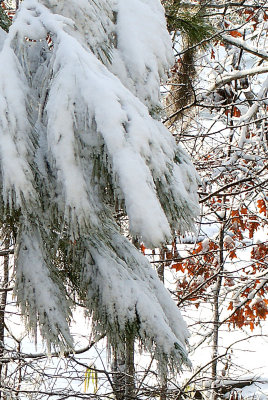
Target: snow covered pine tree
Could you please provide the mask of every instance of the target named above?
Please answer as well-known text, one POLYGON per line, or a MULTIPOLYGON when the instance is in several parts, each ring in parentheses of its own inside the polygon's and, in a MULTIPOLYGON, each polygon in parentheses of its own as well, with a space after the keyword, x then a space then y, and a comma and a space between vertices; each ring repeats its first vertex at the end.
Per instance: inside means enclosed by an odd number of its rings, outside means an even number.
POLYGON ((173 61, 170 39, 165 24, 164 12, 159 0, 76 0, 75 6, 73 0, 24 0, 4 42, 0 57, 0 107, 1 220, 12 225, 15 237, 16 297, 30 328, 35 334, 38 326, 48 346, 72 347, 72 340, 69 329, 72 304, 70 292, 86 305, 94 320, 94 333, 107 335, 112 346, 119 351, 127 332, 132 331, 148 350, 153 349, 159 361, 187 362, 187 353, 185 347, 188 331, 175 304, 144 256, 121 234, 114 218, 115 211, 119 209, 128 216, 130 233, 139 238, 149 247, 155 247, 168 240, 174 230, 192 229, 198 206, 196 191, 198 178, 188 157, 174 141, 172 136, 156 117, 159 106, 159 83, 173 61))

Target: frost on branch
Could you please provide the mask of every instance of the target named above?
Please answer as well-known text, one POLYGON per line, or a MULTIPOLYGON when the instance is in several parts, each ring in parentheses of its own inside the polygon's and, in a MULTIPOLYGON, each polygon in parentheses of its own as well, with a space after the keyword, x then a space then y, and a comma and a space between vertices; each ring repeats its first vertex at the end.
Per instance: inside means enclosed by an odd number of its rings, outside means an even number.
POLYGON ((60 341, 65 342, 67 345, 72 346, 72 339, 69 332, 68 323, 70 312, 68 303, 64 288, 58 279, 57 274, 43 245, 44 238, 42 238, 37 226, 26 221, 21 221, 21 230, 18 237, 17 254, 17 270, 16 293, 18 301, 21 304, 22 312, 27 318, 31 329, 36 333, 38 321, 40 327, 41 333, 45 339, 50 350, 51 345, 59 340, 58 336, 60 335, 60 341))
POLYGON ((33 154, 33 140, 30 125, 27 117, 26 104, 26 98, 28 91, 27 83, 22 69, 10 45, 8 37, 0 54, 0 65, 5 66, 2 70, 0 80, 0 123, 1 135, 0 146, 2 183, 2 196, 5 204, 13 205, 17 208, 35 200, 36 194, 33 185, 33 175, 30 165, 33 154))
POLYGON ((68 324, 70 311, 62 281, 72 286, 93 315, 96 332, 106 333, 113 346, 120 346, 119 339, 123 340, 130 326, 148 350, 155 348, 159 358, 168 358, 186 361, 185 342, 189 334, 178 310, 146 260, 120 232, 113 215, 118 211, 128 216, 131 234, 140 238, 147 246, 156 247, 168 240, 174 230, 186 231, 193 228, 193 219, 198 213, 196 189, 198 179, 187 154, 178 146, 164 126, 150 116, 148 109, 155 107, 159 100, 159 83, 171 61, 168 35, 165 30, 163 10, 158 0, 128 2, 118 1, 78 1, 76 8, 71 1, 45 1, 24 0, 0 55, 2 65, 9 65, 9 74, 0 76, 2 102, 6 107, 1 115, 1 134, 4 139, 0 146, 3 208, 19 215, 16 222, 19 232, 16 255, 17 277, 16 289, 18 300, 33 330, 39 322, 42 334, 49 344, 60 342, 71 345, 68 324), (138 34, 132 35, 127 50, 124 42, 124 35, 129 34, 127 27, 138 34), (11 179, 12 163, 16 163, 17 174, 11 179), (134 3, 138 14, 130 11, 134 3), (139 63, 133 60, 134 55, 139 56, 139 63), (144 18, 148 18, 148 24, 143 27, 144 18), (9 159, 5 159, 5 151, 9 151, 9 159), (46 42, 47 34, 51 39, 51 43, 46 42), (138 24, 137 15, 143 18, 138 24), (17 95, 12 100, 10 92, 17 95), (149 30, 154 33, 149 38, 149 30))

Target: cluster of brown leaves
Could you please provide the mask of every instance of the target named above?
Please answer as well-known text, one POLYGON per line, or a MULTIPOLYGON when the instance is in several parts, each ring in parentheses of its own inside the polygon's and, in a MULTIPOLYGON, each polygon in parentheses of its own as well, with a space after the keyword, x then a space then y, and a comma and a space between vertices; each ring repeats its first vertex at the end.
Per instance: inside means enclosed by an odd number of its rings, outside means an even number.
MULTIPOLYGON (((263 216, 267 216, 267 201, 265 198, 257 200, 256 204, 258 212, 252 213, 243 205, 239 208, 229 210, 229 218, 227 228, 229 233, 223 241, 223 249, 220 249, 220 244, 218 239, 207 239, 196 244, 196 246, 183 260, 174 262, 170 267, 177 272, 183 274, 182 278, 178 282, 178 286, 177 291, 179 299, 184 298, 193 302, 197 308, 201 301, 206 298, 207 289, 214 284, 219 268, 219 251, 223 250, 225 255, 224 259, 233 260, 237 258, 237 248, 242 249, 247 246, 245 238, 252 239, 257 230, 263 225, 263 216)), ((240 293, 242 300, 239 305, 235 306, 231 300, 228 309, 233 312, 226 323, 241 328, 248 325, 252 331, 261 319, 266 319, 268 312, 268 301, 266 298, 268 294, 265 277, 259 278, 260 275, 265 276, 265 271, 268 265, 268 247, 266 242, 255 243, 251 250, 250 263, 241 269, 241 276, 233 279, 229 273, 223 281, 224 285, 232 290, 232 288, 239 279, 243 289, 240 293), (254 297, 258 297, 258 301, 248 296, 254 291, 254 297)), ((222 203, 212 198, 212 203, 220 206, 222 203)))

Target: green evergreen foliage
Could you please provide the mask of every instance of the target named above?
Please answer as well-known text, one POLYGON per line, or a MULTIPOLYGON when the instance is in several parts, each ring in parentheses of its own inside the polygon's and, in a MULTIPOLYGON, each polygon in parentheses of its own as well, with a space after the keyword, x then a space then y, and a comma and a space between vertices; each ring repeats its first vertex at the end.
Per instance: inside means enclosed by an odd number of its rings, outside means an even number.
POLYGON ((185 11, 185 8, 181 5, 181 1, 172 0, 164 3, 166 14, 168 29, 170 32, 175 31, 179 31, 187 36, 188 41, 189 45, 193 45, 197 44, 210 37, 213 33, 213 27, 209 23, 207 19, 203 14, 203 9, 201 6, 197 11, 195 10, 185 11))
POLYGON ((4 31, 8 32, 10 25, 11 25, 11 21, 9 17, 3 8, 0 5, 0 26, 4 31))
POLYGON ((107 335, 108 343, 117 351, 123 349, 130 329, 146 349, 151 350, 161 365, 166 361, 180 365, 188 362, 185 344, 189 334, 179 311, 148 261, 120 230, 114 215, 119 212, 129 220, 129 235, 136 237, 150 248, 160 246, 172 238, 175 231, 185 232, 194 228, 194 220, 199 211, 197 192, 199 179, 188 156, 158 119, 153 118, 148 111, 157 110, 160 97, 159 84, 174 61, 171 42, 165 24, 164 11, 159 1, 141 0, 133 15, 130 3, 120 0, 116 9, 112 0, 80 1, 74 11, 73 0, 23 0, 4 42, 0 57, 3 72, 0 77, 0 129, 2 136, 0 143, 0 201, 2 201, 2 221, 13 213, 12 227, 15 232, 15 295, 29 329, 37 336, 38 327, 49 349, 54 346, 62 350, 72 348, 73 342, 69 326, 75 301, 83 305, 92 318, 95 337, 107 335), (106 48, 106 44, 110 45, 111 59, 107 60, 100 49, 106 48), (116 36, 117 41, 109 40, 116 36))

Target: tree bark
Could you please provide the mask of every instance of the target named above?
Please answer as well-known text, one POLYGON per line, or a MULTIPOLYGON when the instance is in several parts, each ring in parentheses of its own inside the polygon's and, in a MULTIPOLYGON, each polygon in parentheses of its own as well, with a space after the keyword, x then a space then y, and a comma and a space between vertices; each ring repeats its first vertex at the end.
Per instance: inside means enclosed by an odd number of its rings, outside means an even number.
MULTIPOLYGON (((161 386, 160 387, 160 394, 159 399, 162 400, 166 400, 167 398, 167 368, 166 370, 163 377, 162 378, 161 386)), ((164 285, 164 279, 165 263, 163 262, 161 262, 158 267, 157 270, 158 275, 160 279, 163 283, 164 285)), ((165 259, 165 251, 162 249, 160 249, 160 261, 164 261, 165 259)))
MULTIPOLYGON (((1 360, 3 357, 4 353, 5 331, 5 312, 7 301, 7 290, 9 282, 9 256, 8 254, 4 256, 3 269, 3 281, 2 288, 4 289, 1 295, 0 304, 0 388, 4 385, 2 385, 3 379, 3 365, 1 360)), ((9 246, 9 237, 5 242, 6 248, 10 247, 9 246)), ((2 393, 1 389, 0 390, 0 398, 3 399, 5 398, 4 394, 2 393)))
POLYGON ((114 393, 116 400, 132 400, 136 398, 135 377, 134 353, 135 335, 136 334, 129 332, 125 340, 125 349, 124 354, 119 354, 115 350, 113 357, 113 377, 114 393))
POLYGON ((134 350, 135 336, 133 333, 129 333, 126 339, 126 355, 125 357, 126 361, 125 366, 126 364, 125 383, 125 400, 131 400, 136 398, 135 391, 135 376, 134 355, 134 350))
POLYGON ((115 351, 113 357, 113 364, 112 368, 113 372, 113 379, 114 393, 116 400, 124 400, 125 390, 125 359, 124 355, 119 356, 117 352, 118 351, 115 351))
POLYGON ((223 221, 220 228, 219 237, 219 269, 216 284, 216 286, 213 298, 213 324, 212 347, 212 356, 211 373, 212 383, 211 388, 212 386, 211 400, 217 400, 217 391, 218 390, 214 389, 217 378, 218 351, 219 341, 220 316, 219 308, 220 302, 220 294, 222 283, 223 278, 224 262, 224 253, 223 255, 224 247, 224 238, 225 224, 223 221))

